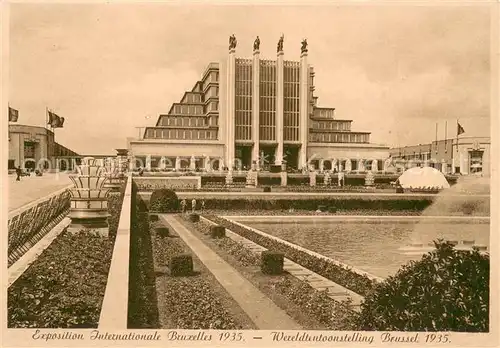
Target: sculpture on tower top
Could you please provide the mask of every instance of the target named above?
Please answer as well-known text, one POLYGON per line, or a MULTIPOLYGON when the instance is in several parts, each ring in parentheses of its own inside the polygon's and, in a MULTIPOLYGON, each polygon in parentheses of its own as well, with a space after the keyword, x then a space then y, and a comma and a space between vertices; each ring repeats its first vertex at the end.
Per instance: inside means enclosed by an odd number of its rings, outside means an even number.
POLYGON ((282 34, 278 42, 277 47, 277 52, 279 52, 283 51, 284 35, 285 34, 282 34))
POLYGON ((303 39, 301 47, 301 53, 305 53, 308 52, 307 45, 308 45, 307 40, 308 39, 303 39))
POLYGON ((254 51, 258 51, 260 47, 260 40, 259 36, 257 36, 254 42, 254 46, 253 47, 254 51))
POLYGON ((229 38, 229 50, 234 49, 236 48, 237 42, 236 38, 234 34, 232 34, 229 38))

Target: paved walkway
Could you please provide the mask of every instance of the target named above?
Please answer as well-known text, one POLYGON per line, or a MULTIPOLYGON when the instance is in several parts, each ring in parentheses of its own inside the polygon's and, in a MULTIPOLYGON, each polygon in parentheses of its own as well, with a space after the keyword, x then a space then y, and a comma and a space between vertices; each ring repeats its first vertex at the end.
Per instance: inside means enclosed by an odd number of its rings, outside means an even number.
POLYGON ((8 204, 9 212, 48 195, 72 184, 71 180, 69 178, 68 174, 55 174, 49 173, 39 177, 34 176, 26 177, 22 177, 20 181, 16 181, 16 175, 8 175, 8 204))
POLYGON ((161 219, 168 223, 179 236, 192 250, 219 282, 241 307, 260 330, 300 330, 303 328, 299 325, 271 300, 245 278, 237 271, 195 236, 171 214, 161 214, 161 219))

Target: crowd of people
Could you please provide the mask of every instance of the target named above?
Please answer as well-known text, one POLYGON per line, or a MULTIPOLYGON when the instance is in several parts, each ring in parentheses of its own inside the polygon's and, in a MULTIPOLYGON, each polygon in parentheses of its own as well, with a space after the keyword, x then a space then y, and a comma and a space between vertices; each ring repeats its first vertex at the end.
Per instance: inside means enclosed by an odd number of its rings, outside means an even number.
MULTIPOLYGON (((185 213, 188 211, 188 203, 186 199, 184 199, 180 202, 181 210, 184 214, 185 213)), ((197 207, 197 203, 196 199, 192 199, 191 204, 191 211, 194 212, 195 212, 198 206, 197 207)), ((205 209, 205 202, 203 199, 200 203, 200 209, 202 213, 205 209)))

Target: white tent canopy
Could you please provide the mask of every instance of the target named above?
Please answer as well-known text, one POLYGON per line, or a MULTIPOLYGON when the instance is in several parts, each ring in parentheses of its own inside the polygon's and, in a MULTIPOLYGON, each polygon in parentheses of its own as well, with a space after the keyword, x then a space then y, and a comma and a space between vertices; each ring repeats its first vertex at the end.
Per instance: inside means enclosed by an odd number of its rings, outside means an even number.
POLYGON ((444 175, 439 171, 431 167, 414 167, 405 171, 399 178, 399 182, 403 188, 441 188, 449 188, 450 186, 444 175))

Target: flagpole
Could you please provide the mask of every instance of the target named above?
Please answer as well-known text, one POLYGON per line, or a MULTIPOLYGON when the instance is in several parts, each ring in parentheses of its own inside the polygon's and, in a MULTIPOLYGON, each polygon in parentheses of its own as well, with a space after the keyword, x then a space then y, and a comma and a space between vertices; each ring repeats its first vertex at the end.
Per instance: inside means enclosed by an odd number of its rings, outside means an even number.
POLYGON ((447 119, 445 122, 445 154, 447 151, 447 119))
POLYGON ((435 136, 435 140, 436 144, 435 145, 435 150, 437 154, 438 148, 438 122, 436 122, 435 136))
POLYGON ((458 132, 459 126, 459 121, 457 118, 457 129, 456 144, 456 150, 458 153, 458 144, 459 130, 458 132))

